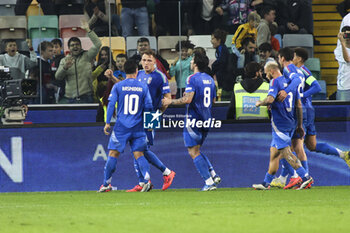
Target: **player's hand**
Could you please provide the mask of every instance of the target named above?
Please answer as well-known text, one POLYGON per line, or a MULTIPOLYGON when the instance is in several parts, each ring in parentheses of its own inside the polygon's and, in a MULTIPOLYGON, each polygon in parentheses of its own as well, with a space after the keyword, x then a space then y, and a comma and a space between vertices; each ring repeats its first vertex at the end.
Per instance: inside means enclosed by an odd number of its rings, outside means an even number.
POLYGON ((111 127, 109 126, 111 125, 106 123, 104 129, 104 131, 105 135, 109 135, 111 133, 109 132, 111 127))
POLYGON ((296 134, 300 137, 298 138, 303 138, 305 134, 304 129, 301 127, 297 127, 296 130, 296 134))
POLYGON ((258 100, 255 105, 257 107, 261 106, 262 101, 258 100))
POLYGON ((282 90, 278 93, 277 100, 277 101, 282 102, 283 102, 288 95, 287 95, 286 91, 282 90))
POLYGON ((162 100, 162 104, 163 106, 167 106, 171 104, 172 100, 172 99, 167 98, 163 98, 162 100))

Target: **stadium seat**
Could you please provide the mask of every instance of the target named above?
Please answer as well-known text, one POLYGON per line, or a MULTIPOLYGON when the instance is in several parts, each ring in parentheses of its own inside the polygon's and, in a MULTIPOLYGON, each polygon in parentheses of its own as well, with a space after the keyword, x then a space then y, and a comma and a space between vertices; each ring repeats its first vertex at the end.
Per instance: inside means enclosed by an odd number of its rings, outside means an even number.
POLYGON ((111 48, 113 57, 115 60, 115 57, 119 54, 125 54, 126 52, 126 48, 125 41, 124 37, 111 37, 111 47, 109 44, 109 37, 100 37, 99 39, 101 40, 102 46, 107 46, 111 48))
MULTIPOLYGON (((93 45, 93 44, 89 37, 79 37, 79 38, 81 41, 82 45, 82 49, 85 50, 89 50, 93 45)), ((63 38, 63 40, 64 54, 68 54, 69 53, 68 42, 69 38, 63 38)))
POLYGON ((314 51, 313 46, 314 48, 313 42, 313 38, 312 34, 284 34, 282 42, 283 43, 283 47, 291 47, 293 48, 298 47, 302 47, 308 50, 309 57, 313 57, 314 51))
POLYGON ((312 96, 312 99, 315 100, 326 100, 327 98, 327 89, 325 80, 317 80, 321 87, 321 91, 318 93, 312 96))
MULTIPOLYGON (((17 46, 18 50, 19 53, 29 56, 29 47, 28 47, 26 39, 16 39, 17 46)), ((1 40, 0 43, 0 53, 3 54, 5 53, 5 40, 1 40)))
POLYGON ((206 51, 207 55, 209 59, 216 59, 215 54, 215 50, 212 46, 211 41, 211 35, 197 35, 193 36, 190 36, 189 39, 196 47, 203 47, 206 51))
MULTIPOLYGON (((163 58, 167 60, 173 60, 180 55, 178 53, 175 49, 177 43, 179 42, 179 36, 159 36, 158 39, 158 49, 159 55, 163 58)), ((185 40, 188 38, 185 36, 181 36, 181 38, 180 40, 185 40)))
MULTIPOLYGON (((128 57, 130 57, 134 55, 137 51, 137 40, 143 36, 141 36, 130 36, 126 38, 126 45, 127 53, 128 57)), ((144 37, 148 38, 150 42, 150 46, 152 50, 157 51, 157 42, 156 37, 148 36, 144 36, 144 37)))
POLYGON ((45 15, 43 16, 29 16, 28 19, 28 32, 29 38, 33 39, 36 38, 54 38, 58 37, 58 19, 56 15, 45 15))
POLYGON ((0 39, 23 39, 27 38, 27 21, 25 16, 0 16, 0 39))
POLYGON ((27 10, 26 15, 27 17, 32 16, 40 15, 44 15, 42 8, 38 7, 40 6, 36 0, 33 0, 29 6, 27 10))
POLYGON ((85 0, 55 0, 55 7, 58 15, 79 15, 84 14, 84 8, 85 0))
POLYGON ((232 39, 234 35, 232 34, 228 34, 230 35, 227 35, 225 44, 229 50, 230 53, 232 53, 232 48, 231 50, 232 44, 232 39))
POLYGON ((16 0, 2 0, 0 3, 0 15, 3 16, 15 16, 15 11, 14 9, 16 4, 16 0))
POLYGON ((274 37, 279 41, 280 47, 281 48, 283 48, 282 37, 282 35, 280 34, 275 34, 274 37))
POLYGON ((320 59, 319 58, 308 58, 305 63, 305 65, 312 73, 314 77, 318 80, 322 79, 321 78, 321 77, 320 59))
POLYGON ((80 37, 86 37, 87 33, 84 29, 80 28, 81 24, 81 20, 85 20, 85 16, 83 15, 60 15, 59 18, 59 24, 60 36, 61 38, 80 37))

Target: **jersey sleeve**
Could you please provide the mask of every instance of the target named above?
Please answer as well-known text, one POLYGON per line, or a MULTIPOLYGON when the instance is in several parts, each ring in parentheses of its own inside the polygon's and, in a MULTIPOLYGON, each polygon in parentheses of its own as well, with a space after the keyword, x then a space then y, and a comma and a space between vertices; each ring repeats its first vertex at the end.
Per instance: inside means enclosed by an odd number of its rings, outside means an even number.
POLYGON ((162 93, 163 95, 171 92, 170 89, 168 81, 165 75, 162 75, 162 93))
POLYGON ((322 90, 321 87, 318 82, 313 76, 309 76, 307 80, 306 79, 306 84, 307 84, 311 87, 308 90, 303 93, 303 97, 306 98, 320 92, 322 90))
POLYGON ((186 81, 186 87, 185 92, 195 92, 195 88, 194 79, 192 77, 192 75, 188 77, 186 81))
POLYGON ((108 123, 109 125, 112 118, 115 108, 116 102, 118 101, 118 97, 117 88, 118 85, 114 85, 111 91, 111 93, 108 99, 109 101, 107 109, 107 114, 106 121, 107 125, 108 123))
POLYGON ((276 98, 279 91, 280 90, 279 85, 279 81, 276 79, 272 79, 270 82, 270 86, 269 88, 268 95, 273 96, 271 97, 276 98))

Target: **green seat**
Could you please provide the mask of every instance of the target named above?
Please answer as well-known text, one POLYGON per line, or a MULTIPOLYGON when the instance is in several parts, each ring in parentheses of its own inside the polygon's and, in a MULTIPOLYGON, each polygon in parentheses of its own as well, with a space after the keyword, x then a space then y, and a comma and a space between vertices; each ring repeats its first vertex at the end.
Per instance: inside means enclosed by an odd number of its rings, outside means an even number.
POLYGON ((33 39, 36 38, 57 38, 58 36, 58 17, 55 15, 45 15, 43 16, 29 16, 28 19, 28 34, 29 38, 33 39))
POLYGON ((308 58, 305 63, 305 65, 312 73, 314 77, 318 80, 322 79, 321 78, 321 77, 320 59, 319 58, 308 58))
POLYGON ((226 36, 226 40, 225 44, 227 47, 230 53, 232 53, 232 48, 231 50, 232 44, 232 39, 234 35, 232 34, 230 34, 226 36))

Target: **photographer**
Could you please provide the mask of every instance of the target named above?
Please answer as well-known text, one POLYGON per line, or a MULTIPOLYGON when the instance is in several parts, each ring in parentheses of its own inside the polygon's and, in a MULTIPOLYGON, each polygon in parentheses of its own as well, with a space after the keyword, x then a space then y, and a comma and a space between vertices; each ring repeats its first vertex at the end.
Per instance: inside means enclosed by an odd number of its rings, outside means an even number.
POLYGON ((341 46, 338 46, 334 51, 335 57, 339 64, 338 74, 337 79, 337 100, 343 100, 350 101, 350 26, 345 26, 340 30, 342 31, 338 34, 338 38, 340 42, 341 46))

